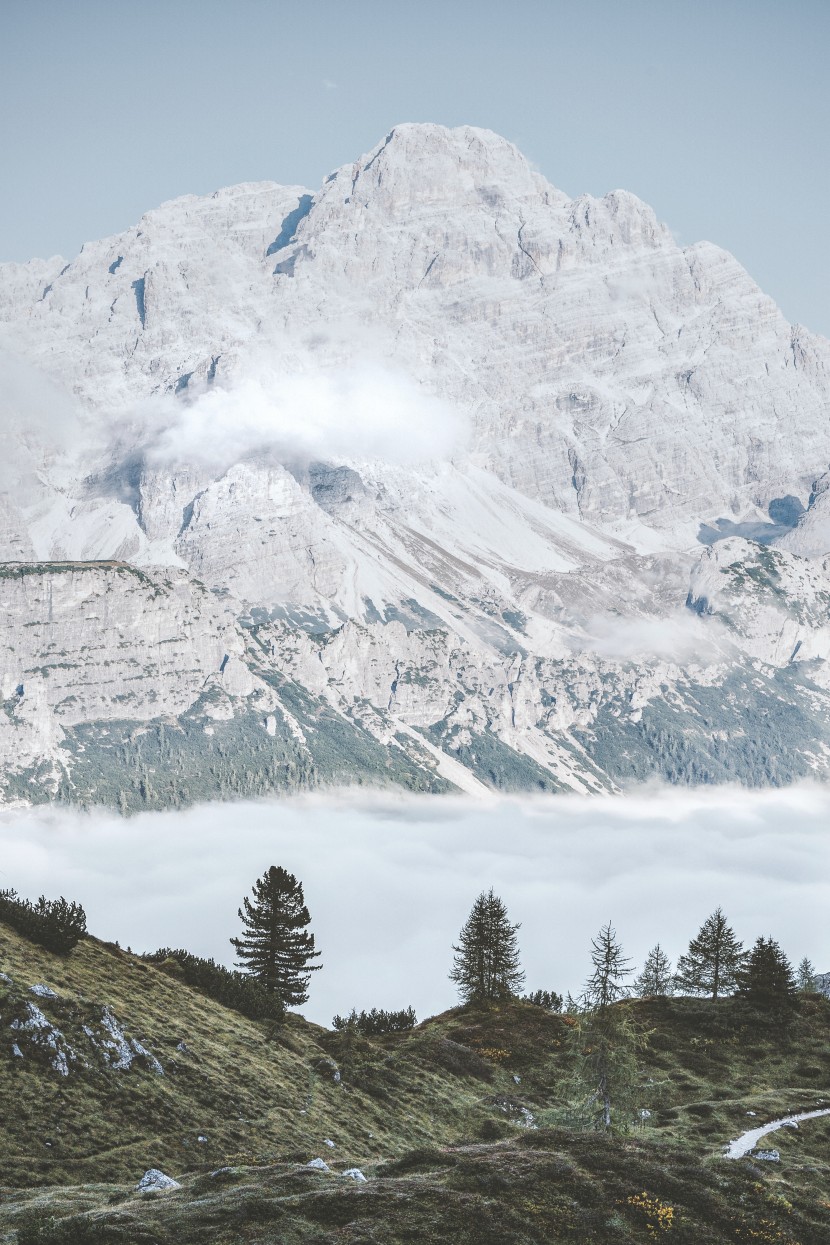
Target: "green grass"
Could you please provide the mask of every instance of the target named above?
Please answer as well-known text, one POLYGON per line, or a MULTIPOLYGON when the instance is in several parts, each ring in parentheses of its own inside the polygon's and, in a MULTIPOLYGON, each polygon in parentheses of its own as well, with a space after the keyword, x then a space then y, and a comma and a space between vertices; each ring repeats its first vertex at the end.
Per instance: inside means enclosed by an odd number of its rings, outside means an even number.
POLYGON ((0 1242, 23 1245, 82 1245, 86 1242, 231 1243, 458 1243, 462 1245, 554 1245, 558 1242, 765 1242, 769 1245, 826 1245, 830 1238, 830 1117, 776 1133, 761 1143, 781 1151, 780 1164, 724 1160, 723 1145, 749 1126, 830 1097, 830 1001, 807 995, 788 1025, 762 1019, 737 1000, 674 1000, 625 1003, 649 1035, 641 1070, 641 1105, 653 1113, 642 1127, 610 1137, 570 1132, 560 1127, 567 1070, 567 1022, 527 1003, 453 1009, 405 1033, 376 1038, 327 1031, 292 1014, 284 1028, 256 1023, 226 1009, 124 950, 89 938, 66 957, 53 956, 0 925, 0 969, 13 979, 0 990, 0 1242), (64 1079, 32 1048, 23 1060, 12 1056, 9 1024, 31 998, 89 1066, 76 1060, 64 1079), (108 1067, 84 1034, 105 1007, 163 1063, 163 1078, 140 1060, 127 1072, 108 1067), (156 1195, 136 1193, 135 1182, 152 1165, 181 1180, 182 1190, 156 1195), (32 999, 28 986, 43 981, 59 994, 58 1000, 32 999), (363 1169, 368 1183, 356 1185, 339 1174, 352 1165, 363 1169), (331 1164, 328 1175, 306 1168, 317 1155, 331 1164), (528 1110, 542 1127, 526 1128, 528 1110), (662 1212, 666 1226, 647 1227, 662 1212))

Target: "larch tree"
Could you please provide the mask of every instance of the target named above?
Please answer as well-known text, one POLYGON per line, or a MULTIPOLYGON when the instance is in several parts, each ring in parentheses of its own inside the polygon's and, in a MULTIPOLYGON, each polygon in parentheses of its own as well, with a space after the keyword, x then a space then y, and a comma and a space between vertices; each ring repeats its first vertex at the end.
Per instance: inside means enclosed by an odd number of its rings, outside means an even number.
POLYGON ((323 966, 311 962, 321 954, 315 949, 314 935, 308 932, 310 916, 304 900, 303 889, 295 876, 281 867, 271 866, 252 886, 252 898, 245 897, 238 913, 244 928, 243 936, 229 940, 237 952, 237 966, 256 978, 269 991, 277 995, 285 1006, 297 1006, 307 1001, 310 974, 323 966))
POLYGON ((609 1131, 618 1121, 624 1129, 634 1117, 634 1107, 639 1084, 638 1055, 646 1042, 627 1009, 618 1005, 629 995, 625 979, 631 974, 630 962, 624 953, 610 921, 591 942, 592 972, 586 984, 575 1023, 568 1028, 571 1059, 571 1096, 576 1099, 569 1113, 570 1120, 581 1126, 609 1131))
POLYGON ((642 998, 649 997, 664 997, 671 996, 674 991, 674 977, 670 960, 658 943, 648 954, 643 968, 639 976, 635 979, 633 987, 635 994, 642 998))
POLYGON ((702 926, 698 934, 690 943, 688 952, 679 959, 675 978, 676 986, 681 992, 698 995, 706 995, 713 999, 734 993, 738 983, 738 975, 746 960, 743 946, 730 927, 722 910, 719 906, 702 926))
POLYGON ((798 991, 804 993, 814 992, 818 989, 817 971, 809 958, 804 957, 798 966, 796 973, 796 983, 798 991))
POLYGON ((460 933, 458 945, 453 945, 454 963, 449 977, 457 986, 459 995, 464 1003, 509 998, 516 994, 524 982, 517 939, 518 924, 513 925, 509 920, 505 904, 490 887, 489 892, 483 892, 478 896, 460 933))
POLYGON ((625 980, 631 973, 630 960, 624 955, 613 926, 609 921, 592 941, 591 948, 592 972, 585 986, 584 993, 584 1001, 589 1008, 602 1010, 627 995, 628 991, 625 980))

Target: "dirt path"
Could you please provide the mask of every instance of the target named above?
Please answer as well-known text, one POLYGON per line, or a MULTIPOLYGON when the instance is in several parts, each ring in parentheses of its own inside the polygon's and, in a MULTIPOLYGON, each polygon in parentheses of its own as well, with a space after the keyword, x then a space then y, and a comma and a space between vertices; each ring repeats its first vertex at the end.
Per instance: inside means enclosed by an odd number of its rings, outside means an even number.
POLYGON ((725 1153, 726 1157, 736 1159, 743 1157, 751 1151, 762 1137, 783 1127, 797 1127, 803 1121, 823 1116, 830 1115, 830 1108, 823 1108, 792 1115, 776 1120, 749 1130, 736 1139, 729 1143, 725 1153))

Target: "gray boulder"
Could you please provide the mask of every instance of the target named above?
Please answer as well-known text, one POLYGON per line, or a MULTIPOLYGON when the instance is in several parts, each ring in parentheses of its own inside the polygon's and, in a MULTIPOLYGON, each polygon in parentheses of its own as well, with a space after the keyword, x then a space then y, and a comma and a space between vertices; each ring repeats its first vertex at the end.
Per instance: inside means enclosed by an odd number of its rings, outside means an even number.
POLYGON ((137 1190, 144 1192, 154 1192, 171 1190, 181 1188, 181 1184, 158 1169, 148 1169, 136 1186, 137 1190))

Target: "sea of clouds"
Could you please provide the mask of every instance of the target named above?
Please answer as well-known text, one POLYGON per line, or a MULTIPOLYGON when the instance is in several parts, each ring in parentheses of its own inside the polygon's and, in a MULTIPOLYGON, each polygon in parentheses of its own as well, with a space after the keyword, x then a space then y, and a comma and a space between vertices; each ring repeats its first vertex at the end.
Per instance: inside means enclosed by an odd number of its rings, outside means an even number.
POLYGON ((303 882, 324 969, 314 975, 306 1016, 327 1025, 336 1011, 414 1005, 420 1018, 454 1005, 456 993, 448 979, 453 943, 476 895, 492 885, 505 901, 518 932, 528 987, 578 992, 587 974, 590 939, 610 919, 636 968, 657 940, 675 960, 708 914, 719 904, 747 944, 761 934, 774 936, 794 962, 807 954, 821 972, 830 968, 830 791, 808 786, 777 791, 653 789, 616 797, 559 796, 475 801, 467 798, 345 794, 197 807, 186 811, 142 814, 126 820, 111 814, 49 809, 8 811, 0 815, 0 884, 30 896, 63 894, 84 903, 92 933, 140 951, 175 945, 232 964, 229 938, 239 932, 237 908, 254 880, 271 864, 284 865, 303 882))

